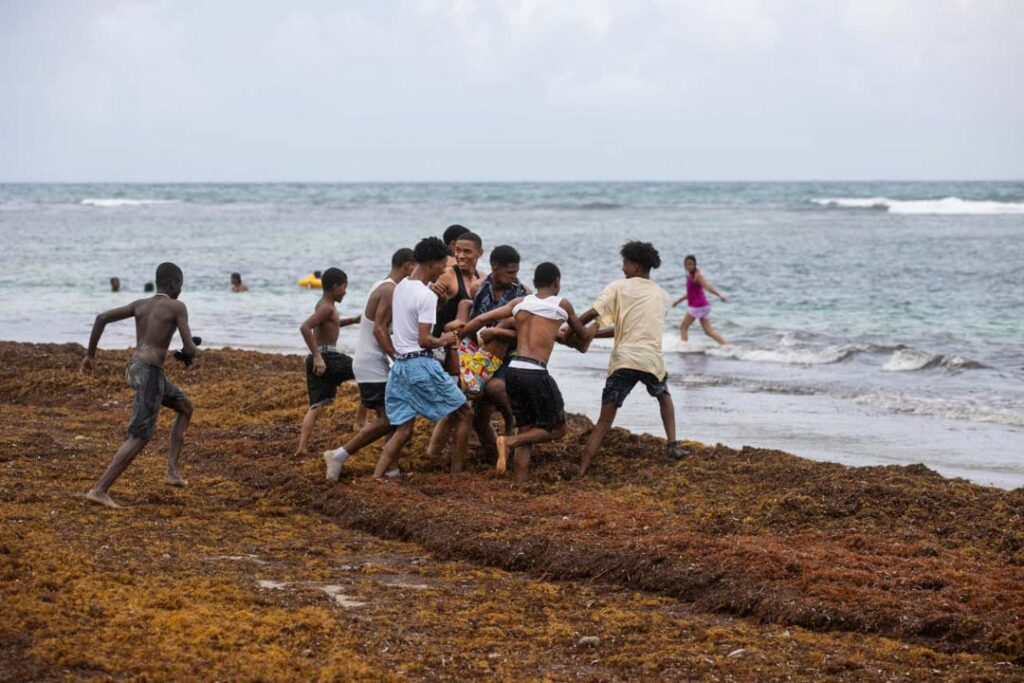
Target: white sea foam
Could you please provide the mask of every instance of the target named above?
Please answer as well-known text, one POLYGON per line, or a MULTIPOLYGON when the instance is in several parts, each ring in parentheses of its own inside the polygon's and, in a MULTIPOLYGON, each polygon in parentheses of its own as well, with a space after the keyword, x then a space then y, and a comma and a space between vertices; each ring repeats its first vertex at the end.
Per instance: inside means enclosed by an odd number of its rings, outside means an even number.
POLYGON ((105 198, 87 198, 80 201, 82 205, 101 207, 141 206, 146 205, 171 204, 178 203, 178 200, 148 199, 105 198))
POLYGON ((734 344, 708 349, 705 353, 710 356, 752 362, 798 365, 820 365, 837 363, 857 353, 869 350, 870 346, 859 344, 830 345, 817 348, 788 346, 784 345, 773 348, 752 348, 734 344))
POLYGON ((915 349, 901 349, 894 352, 890 358, 883 366, 883 370, 891 372, 907 372, 940 367, 952 370, 977 369, 985 367, 984 365, 975 361, 956 355, 931 354, 915 349))
POLYGON ((967 200, 956 197, 948 197, 940 199, 899 200, 883 197, 855 198, 840 197, 836 198, 812 198, 810 201, 821 206, 839 208, 854 208, 883 209, 892 214, 934 214, 957 215, 992 214, 1024 214, 1024 202, 1007 202, 980 200, 967 200))
POLYGON ((1018 410, 977 402, 955 401, 933 398, 927 398, 874 392, 862 394, 853 398, 857 404, 872 406, 903 414, 930 416, 1014 426, 1024 426, 1024 414, 1018 410))

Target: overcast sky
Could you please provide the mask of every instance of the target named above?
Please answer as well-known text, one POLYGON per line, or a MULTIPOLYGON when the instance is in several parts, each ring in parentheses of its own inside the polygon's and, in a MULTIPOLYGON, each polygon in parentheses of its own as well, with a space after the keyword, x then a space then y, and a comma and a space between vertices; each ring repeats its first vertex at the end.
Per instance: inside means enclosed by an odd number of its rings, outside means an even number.
POLYGON ((0 181, 118 181, 427 180, 1024 178, 1024 0, 410 0, 406 2, 102 1, 0 0, 0 181))

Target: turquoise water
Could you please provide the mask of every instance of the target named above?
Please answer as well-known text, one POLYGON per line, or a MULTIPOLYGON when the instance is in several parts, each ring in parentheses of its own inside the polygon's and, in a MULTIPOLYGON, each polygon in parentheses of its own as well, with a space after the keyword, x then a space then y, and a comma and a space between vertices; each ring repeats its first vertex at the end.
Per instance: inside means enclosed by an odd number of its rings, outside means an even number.
MULTIPOLYGON (((684 311, 673 310, 666 328, 666 349, 673 385, 678 387, 682 434, 703 440, 785 447, 799 453, 857 463, 923 461, 948 472, 1013 487, 1024 484, 1024 183, 684 183, 145 185, 0 185, 0 228, 4 249, 0 286, 0 339, 85 343, 95 313, 135 297, 161 260, 173 260, 184 268, 193 328, 210 344, 302 352, 297 326, 313 305, 314 295, 294 285, 306 273, 336 264, 348 272, 352 284, 342 310, 358 311, 368 286, 385 274, 391 252, 457 222, 482 234, 486 247, 510 243, 522 252, 524 277, 542 260, 556 261, 563 271, 563 293, 584 310, 605 283, 620 276, 617 249, 627 239, 649 240, 659 248, 665 263, 654 278, 675 296, 682 292, 682 256, 695 253, 706 275, 731 301, 714 305, 713 320, 731 344, 717 349, 696 327, 685 347, 673 332, 684 311), (242 297, 228 293, 228 273, 240 270, 253 291, 242 297), (120 277, 126 291, 112 295, 105 284, 112 274, 120 277)), ((570 408, 594 413, 606 362, 606 348, 587 354, 559 353, 555 367, 573 380, 566 393, 570 408)), ((643 395, 631 398, 623 412, 624 425, 659 432, 653 406, 643 395)), ((130 324, 109 329, 104 346, 127 346, 133 339, 130 324)))

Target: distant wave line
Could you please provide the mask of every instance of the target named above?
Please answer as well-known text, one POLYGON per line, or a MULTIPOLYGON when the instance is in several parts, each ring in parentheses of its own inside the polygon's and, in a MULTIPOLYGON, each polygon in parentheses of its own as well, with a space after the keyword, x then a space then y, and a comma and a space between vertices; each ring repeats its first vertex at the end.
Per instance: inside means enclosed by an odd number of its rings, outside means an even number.
POLYGON ((103 198, 86 198, 81 200, 80 204, 88 206, 105 207, 138 206, 148 205, 171 204, 180 203, 180 200, 152 199, 103 198))
POLYGON ((885 197, 841 197, 811 198, 810 202, 828 208, 885 210, 889 213, 898 214, 928 214, 951 215, 992 214, 1024 214, 1024 202, 1005 202, 986 200, 969 200, 951 196, 940 199, 895 200, 885 197))

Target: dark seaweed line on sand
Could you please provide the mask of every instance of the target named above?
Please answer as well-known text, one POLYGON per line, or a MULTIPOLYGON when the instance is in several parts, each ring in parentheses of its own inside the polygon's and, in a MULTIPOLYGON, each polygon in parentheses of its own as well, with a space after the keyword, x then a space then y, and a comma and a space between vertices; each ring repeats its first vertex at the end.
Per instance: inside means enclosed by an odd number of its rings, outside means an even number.
POLYGON ((921 644, 940 651, 1008 655, 1019 663, 1024 662, 1014 635, 971 614, 939 615, 933 612, 911 616, 882 611, 861 613, 807 598, 797 590, 753 578, 737 567, 756 566, 767 558, 750 555, 729 567, 724 561, 702 555, 701 544, 722 546, 725 541, 694 535, 688 552, 672 551, 638 542, 627 548, 614 548, 602 543, 600 539, 559 538, 504 529, 502 538, 493 537, 494 524, 474 517, 470 509, 455 510, 451 500, 433 501, 432 497, 409 487, 391 489, 373 482, 324 489, 303 477, 268 470, 256 475, 251 466, 234 472, 272 496, 290 499, 291 503, 324 515, 340 525, 385 539, 413 542, 440 557, 553 579, 599 581, 682 599, 703 611, 757 619, 762 622, 796 626, 816 631, 843 631, 875 634, 921 644), (388 500, 382 500, 381 490, 388 492, 388 500))

